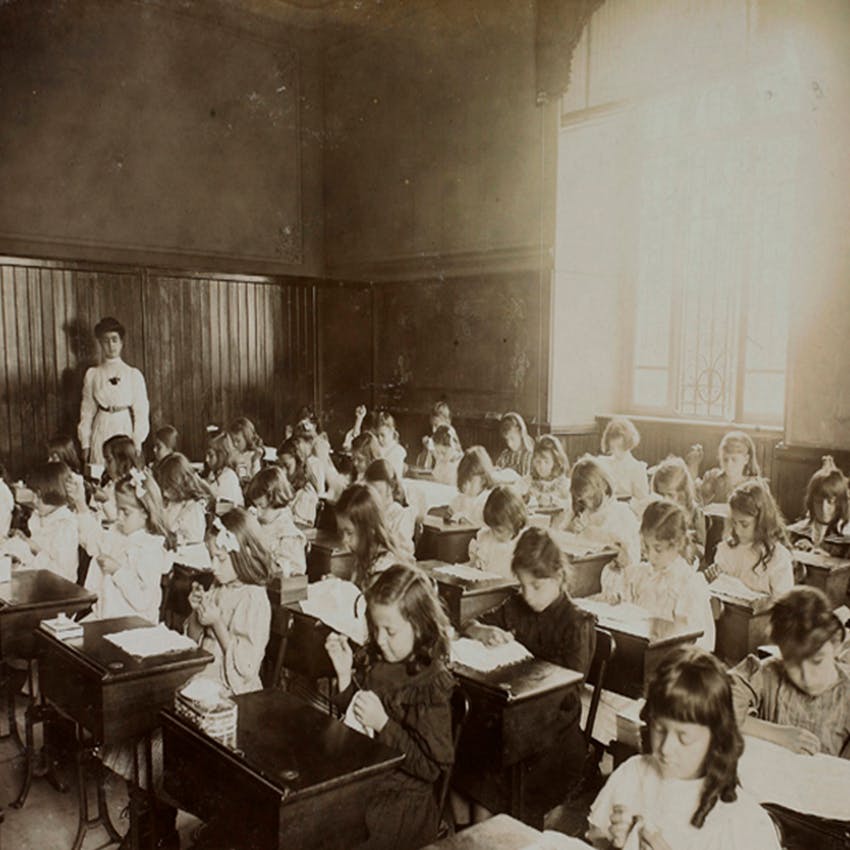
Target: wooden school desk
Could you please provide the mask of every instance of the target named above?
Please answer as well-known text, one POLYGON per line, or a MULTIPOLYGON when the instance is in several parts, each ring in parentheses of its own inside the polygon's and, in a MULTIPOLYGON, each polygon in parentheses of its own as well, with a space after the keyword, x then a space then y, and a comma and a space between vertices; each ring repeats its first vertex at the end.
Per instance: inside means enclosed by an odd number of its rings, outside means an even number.
POLYGON ((165 790, 183 807, 210 823, 210 830, 243 850, 271 850, 275 848, 298 848, 302 850, 351 847, 365 838, 364 812, 369 801, 382 779, 402 762, 404 756, 351 729, 294 696, 273 688, 235 697, 238 708, 237 750, 232 750, 214 740, 169 709, 162 711, 165 790))
POLYGON ((716 631, 715 654, 727 664, 733 665, 750 653, 755 653, 759 646, 767 642, 770 611, 772 603, 769 597, 756 600, 743 599, 712 591, 709 584, 710 595, 722 604, 722 612, 716 623, 716 631))
POLYGON ((353 554, 344 547, 338 534, 321 529, 309 529, 305 532, 308 542, 307 559, 307 569, 308 577, 311 582, 319 580, 326 575, 333 575, 343 578, 349 578, 353 570, 354 558, 353 554))
POLYGON ((793 563, 802 565, 805 569, 804 584, 821 589, 828 597, 833 607, 838 607, 845 604, 850 576, 850 560, 836 557, 820 552, 791 549, 793 563))
POLYGON ((320 620, 309 614, 303 612, 299 603, 295 602, 282 605, 275 605, 272 609, 271 633, 280 638, 281 642, 276 658, 271 684, 275 686, 279 684, 282 669, 286 669, 313 681, 336 678, 336 673, 325 648, 325 640, 333 630, 320 620))
POLYGON ((480 581, 474 581, 451 575, 441 573, 436 569, 447 564, 437 560, 417 561, 417 566, 429 574, 436 582, 439 595, 445 604, 449 619, 456 628, 460 629, 475 618, 497 606, 506 598, 516 592, 518 585, 515 579, 498 576, 480 581))
POLYGON ((452 782, 453 787, 492 811, 506 811, 522 821, 531 817, 525 794, 525 766, 528 760, 551 747, 549 720, 559 709, 568 691, 579 688, 583 679, 582 674, 539 659, 529 659, 485 673, 456 664, 451 667, 469 698, 470 710, 459 741, 452 782), (508 770, 509 786, 504 789, 499 779, 508 770))
POLYGON ((567 580, 569 594, 574 598, 591 596, 601 591, 601 574, 604 566, 616 558, 618 553, 614 546, 599 545, 591 551, 586 551, 594 544, 575 544, 575 535, 564 532, 554 531, 549 533, 561 550, 567 562, 567 580))
POLYGON ((614 641, 614 653, 608 664, 605 679, 606 689, 634 698, 641 696, 651 675, 663 657, 673 648, 692 643, 703 634, 702 629, 684 629, 671 622, 654 617, 629 622, 601 614, 594 608, 582 605, 583 599, 575 599, 577 605, 592 610, 597 617, 599 626, 612 634, 614 641))
POLYGON ((131 629, 148 628, 153 624, 137 615, 83 623, 83 638, 65 642, 39 628, 36 634, 42 699, 77 724, 79 813, 78 830, 73 845, 74 850, 79 850, 89 828, 101 823, 114 841, 118 837, 106 810, 96 751, 101 746, 126 742, 149 734, 157 727, 159 710, 172 702, 175 690, 212 661, 212 655, 199 648, 141 659, 130 655, 106 639, 107 635, 131 629), (93 819, 89 817, 86 766, 94 762, 98 771, 97 814, 93 819))
POLYGON ((437 560, 448 563, 463 563, 469 560, 469 543, 477 534, 479 526, 467 523, 458 523, 448 522, 441 516, 430 514, 425 517, 423 524, 422 536, 419 543, 418 556, 425 560, 437 560))
MULTIPOLYGON (((34 630, 41 620, 55 618, 60 612, 70 616, 91 607, 97 599, 96 595, 74 583, 48 570, 15 570, 9 582, 0 583, 0 677, 5 693, 8 670, 7 663, 16 658, 31 661, 36 653, 34 630)), ((35 698, 35 684, 31 667, 28 663, 29 695, 25 714, 26 746, 20 741, 14 715, 14 697, 9 700, 8 710, 9 732, 19 746, 23 746, 25 757, 25 774, 20 793, 14 804, 18 808, 26 801, 32 780, 35 776, 34 764, 36 756, 33 738, 34 724, 44 721, 44 713, 35 698)), ((59 786, 49 770, 43 774, 53 785, 59 786)))

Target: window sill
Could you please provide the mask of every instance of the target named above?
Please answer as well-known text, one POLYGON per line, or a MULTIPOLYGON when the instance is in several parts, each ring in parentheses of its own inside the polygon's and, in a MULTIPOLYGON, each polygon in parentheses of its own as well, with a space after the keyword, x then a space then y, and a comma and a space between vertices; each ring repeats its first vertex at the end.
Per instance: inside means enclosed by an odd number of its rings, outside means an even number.
POLYGON ((670 417, 640 414, 618 413, 597 414, 597 420, 607 420, 617 417, 625 417, 636 423, 641 422, 713 429, 720 431, 740 430, 746 433, 772 434, 781 438, 784 434, 784 426, 780 425, 756 424, 751 424, 735 422, 721 422, 714 420, 705 420, 676 417, 670 417))

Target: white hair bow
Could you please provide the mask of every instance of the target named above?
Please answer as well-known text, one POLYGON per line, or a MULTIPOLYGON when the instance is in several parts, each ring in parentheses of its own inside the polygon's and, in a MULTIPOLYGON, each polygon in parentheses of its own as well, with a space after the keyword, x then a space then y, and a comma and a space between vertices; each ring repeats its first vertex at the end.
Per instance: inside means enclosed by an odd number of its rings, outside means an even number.
POLYGON ((137 499, 142 500, 146 492, 145 486, 146 476, 144 472, 136 468, 131 468, 129 472, 130 478, 134 485, 134 491, 137 499))
POLYGON ((226 527, 217 516, 213 521, 213 527, 217 532, 215 540, 217 546, 227 552, 236 552, 240 551, 240 547, 239 542, 235 535, 226 527))

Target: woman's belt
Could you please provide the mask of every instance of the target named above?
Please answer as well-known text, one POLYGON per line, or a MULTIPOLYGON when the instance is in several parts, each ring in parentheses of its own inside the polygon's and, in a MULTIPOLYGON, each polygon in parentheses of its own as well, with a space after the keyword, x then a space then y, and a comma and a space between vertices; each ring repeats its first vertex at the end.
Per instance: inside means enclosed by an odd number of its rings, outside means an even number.
POLYGON ((126 405, 120 406, 116 405, 112 406, 105 406, 98 403, 98 410, 103 412, 110 413, 117 413, 132 409, 130 405, 126 405))

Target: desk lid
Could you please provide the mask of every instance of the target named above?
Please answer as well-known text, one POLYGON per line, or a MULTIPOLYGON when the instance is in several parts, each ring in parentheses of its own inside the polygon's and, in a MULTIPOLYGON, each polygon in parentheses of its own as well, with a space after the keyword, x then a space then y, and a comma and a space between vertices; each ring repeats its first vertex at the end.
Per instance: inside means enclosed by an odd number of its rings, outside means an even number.
POLYGON ((512 577, 506 577, 476 569, 466 564, 452 564, 434 559, 429 559, 417 562, 418 567, 429 574, 439 584, 461 588, 466 593, 473 593, 486 590, 491 590, 504 587, 509 588, 518 587, 518 582, 512 577), (463 576, 468 571, 471 576, 473 572, 480 574, 469 579, 463 576), (448 571, 444 572, 440 569, 446 567, 448 571))
POLYGON ((581 673, 560 666, 538 658, 532 658, 488 672, 477 671, 459 664, 452 664, 451 669, 460 679, 485 690, 506 703, 516 702, 540 696, 552 691, 577 686, 583 681, 584 677, 581 673))
POLYGON ((403 761, 403 755, 353 730, 295 696, 276 689, 267 689, 234 697, 238 710, 237 749, 233 750, 211 738, 178 716, 172 707, 161 712, 167 721, 187 729, 203 737, 209 746, 274 787, 282 796, 291 798, 308 796, 348 784, 356 779, 393 769, 403 761))
POLYGON ((0 615, 13 611, 17 612, 35 609, 45 605, 53 606, 58 603, 93 604, 97 598, 95 594, 49 570, 15 570, 9 582, 0 583, 0 615))
POLYGON ((137 616, 130 616, 83 623, 83 637, 64 642, 43 629, 38 629, 36 633, 41 640, 45 641, 51 650, 73 658, 82 666, 96 670, 104 683, 143 677, 168 670, 191 668, 202 669, 213 660, 213 655, 199 647, 183 651, 148 657, 143 659, 131 655, 107 639, 105 635, 140 628, 150 628, 152 624, 145 619, 137 616))
POLYGON ((792 561, 809 566, 819 567, 832 571, 850 568, 850 559, 842 558, 830 555, 824 552, 814 550, 806 551, 795 549, 791 549, 792 561))

